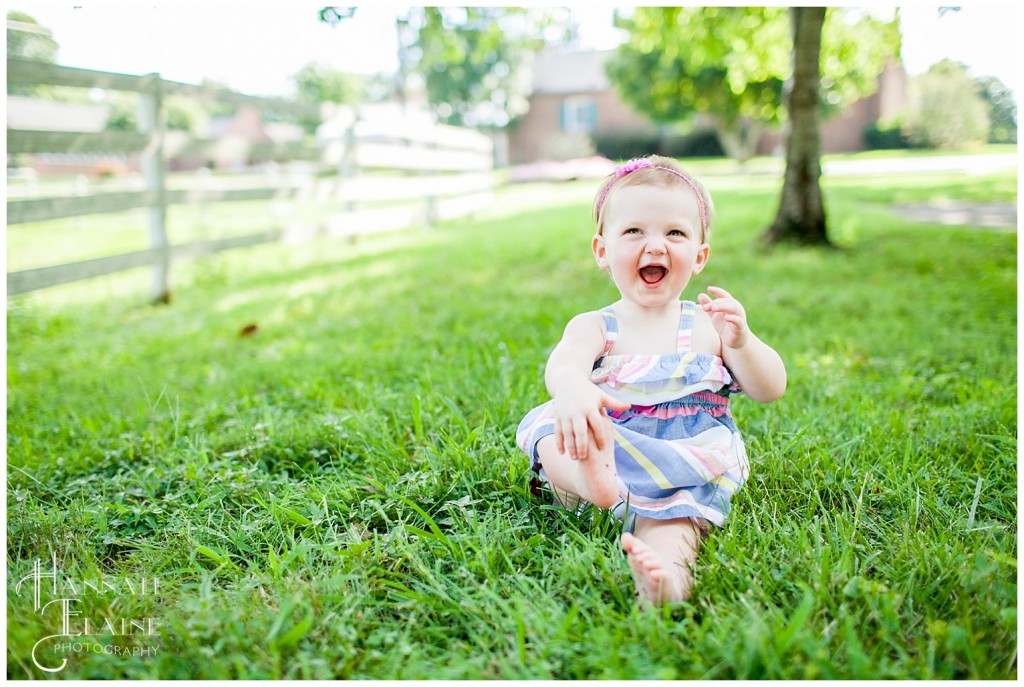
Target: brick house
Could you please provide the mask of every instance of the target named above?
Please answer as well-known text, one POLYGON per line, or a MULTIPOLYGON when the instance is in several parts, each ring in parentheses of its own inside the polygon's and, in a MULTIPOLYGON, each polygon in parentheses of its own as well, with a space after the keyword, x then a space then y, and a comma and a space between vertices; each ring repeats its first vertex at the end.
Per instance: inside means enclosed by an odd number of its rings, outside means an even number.
MULTIPOLYGON (((879 76, 878 88, 874 94, 853 103, 842 112, 821 122, 822 153, 853 152, 865 150, 866 146, 863 134, 865 127, 880 120, 887 120, 900 112, 907 106, 907 75, 901 65, 889 63, 879 76)), ((784 145, 784 135, 781 131, 763 134, 758 146, 757 154, 769 154, 784 145)))
POLYGON ((654 133, 658 130, 655 124, 631 110, 616 94, 604 72, 604 63, 612 51, 597 51, 566 53, 544 51, 536 55, 533 65, 533 82, 529 111, 509 130, 509 156, 511 164, 521 164, 549 158, 572 157, 571 149, 574 145, 583 147, 582 139, 588 139, 591 134, 625 131, 654 133))
MULTIPOLYGON (((657 125, 635 112, 619 98, 604 72, 604 63, 613 51, 597 51, 566 53, 547 51, 537 55, 533 65, 533 89, 530 99, 530 110, 509 130, 509 155, 511 164, 524 164, 543 159, 570 158, 576 152, 587 155, 587 142, 592 135, 623 133, 656 133, 657 125)), ((864 151, 863 129, 871 123, 894 115, 904 107, 906 100, 906 76, 901 66, 892 64, 879 76, 879 88, 876 93, 853 104, 842 113, 822 122, 822 152, 864 151)), ((764 134, 758 146, 758 154, 770 154, 782 144, 783 132, 773 132, 764 134)))

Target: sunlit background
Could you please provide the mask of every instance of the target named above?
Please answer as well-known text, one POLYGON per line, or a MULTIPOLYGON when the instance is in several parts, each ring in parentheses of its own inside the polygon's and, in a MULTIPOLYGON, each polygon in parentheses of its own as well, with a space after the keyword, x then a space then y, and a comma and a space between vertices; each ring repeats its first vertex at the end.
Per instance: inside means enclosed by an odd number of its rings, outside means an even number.
MULTIPOLYGON (((686 159, 706 159, 780 174, 787 142, 784 94, 794 72, 790 20, 786 7, 624 7, 587 5, 514 7, 332 6, 307 2, 286 4, 166 2, 141 7, 115 3, 27 3, 8 12, 8 284, 17 293, 59 284, 64 277, 91 278, 69 267, 62 278, 38 270, 108 256, 114 243, 124 252, 105 267, 89 266, 91 277, 150 263, 144 252, 176 248, 176 258, 242 245, 392 228, 462 216, 493 204, 492 191, 506 183, 601 178, 620 160, 653 153, 686 159), (148 243, 126 209, 151 211, 148 243), (68 240, 39 240, 38 221, 68 240), (80 229, 93 220, 99 224, 87 243, 80 229), (121 231, 112 245, 100 249, 99 235, 112 236, 121 231), (270 203, 244 215, 245 202, 270 203), (472 192, 478 196, 455 204, 455 196, 472 192)), ((1004 168, 1015 163, 1020 11, 1011 7, 832 8, 821 32, 819 100, 821 155, 909 149, 985 153, 986 157, 954 163, 1004 168)), ((946 163, 936 157, 923 164, 936 171, 946 163)))
MULTIPOLYGON (((28 4, 21 8, 49 28, 59 45, 58 61, 69 66, 136 74, 158 72, 165 78, 195 84, 207 77, 244 93, 285 96, 295 92, 292 76, 308 63, 364 74, 394 71, 397 66, 396 16, 403 12, 401 7, 369 5, 359 7, 352 18, 333 27, 318 20, 318 11, 324 4, 292 3, 267 6, 256 3, 231 6, 164 2, 152 7, 112 6, 108 3, 28 4)), ((967 65, 973 77, 994 76, 1016 92, 1020 69, 1020 9, 1015 7, 967 6, 940 13, 939 6, 900 7, 904 65, 909 75, 921 74, 944 57, 967 65)), ((568 6, 579 29, 576 49, 611 49, 623 40, 623 32, 613 27, 613 6, 576 5, 568 6)), ((891 10, 871 9, 880 16, 891 16, 891 10)), ((631 10, 626 5, 618 11, 628 14, 631 10)))

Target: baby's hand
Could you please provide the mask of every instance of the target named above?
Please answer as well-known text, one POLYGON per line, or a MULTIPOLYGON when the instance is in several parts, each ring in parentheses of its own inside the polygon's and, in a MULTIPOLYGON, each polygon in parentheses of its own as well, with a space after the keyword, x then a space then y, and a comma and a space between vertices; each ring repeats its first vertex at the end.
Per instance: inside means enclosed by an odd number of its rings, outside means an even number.
POLYGON ((623 411, 631 408, 630 404, 618 400, 603 392, 591 382, 587 381, 575 386, 561 390, 554 398, 555 422, 555 438, 558 451, 563 454, 568 453, 572 460, 588 460, 591 442, 600 452, 613 441, 611 422, 604 413, 604 408, 623 411))
POLYGON ((725 290, 718 287, 708 286, 708 292, 717 297, 714 301, 704 293, 698 294, 698 300, 704 311, 708 313, 714 327, 720 336, 722 343, 726 348, 737 349, 742 348, 747 342, 750 332, 743 306, 725 290))

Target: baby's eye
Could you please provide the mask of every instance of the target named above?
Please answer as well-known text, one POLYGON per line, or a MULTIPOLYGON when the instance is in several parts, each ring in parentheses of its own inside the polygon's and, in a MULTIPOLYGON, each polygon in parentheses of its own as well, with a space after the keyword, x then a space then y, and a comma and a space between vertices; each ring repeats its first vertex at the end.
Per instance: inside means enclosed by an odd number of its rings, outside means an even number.
POLYGON ((635 234, 640 232, 640 229, 636 227, 630 227, 625 230, 624 234, 635 234))
POLYGON ((686 233, 682 230, 678 229, 673 229, 668 232, 669 237, 670 236, 676 236, 685 237, 686 233))

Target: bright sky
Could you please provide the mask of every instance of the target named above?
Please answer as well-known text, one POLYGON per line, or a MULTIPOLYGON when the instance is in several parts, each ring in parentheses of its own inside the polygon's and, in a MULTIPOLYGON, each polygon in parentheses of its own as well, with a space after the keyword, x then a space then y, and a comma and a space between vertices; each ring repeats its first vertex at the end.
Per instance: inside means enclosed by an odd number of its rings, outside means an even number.
MULTIPOLYGON (((397 63, 394 18, 396 5, 363 5, 353 18, 334 28, 317 20, 317 11, 328 2, 295 1, 285 4, 254 0, 247 2, 218 2, 153 0, 133 6, 120 2, 9 0, 8 9, 21 9, 52 30, 52 35, 59 45, 58 62, 71 66, 132 74, 158 72, 167 79, 195 84, 207 76, 242 92, 258 95, 288 95, 294 91, 290 77, 311 61, 350 72, 369 73, 394 70, 397 63)), ((936 7, 903 7, 904 63, 910 74, 918 74, 945 57, 967 64, 973 76, 996 76, 1016 92, 1021 70, 1021 9, 1007 5, 1002 7, 968 5, 939 17, 936 7)), ((581 27, 582 48, 613 48, 621 33, 611 26, 611 6, 592 5, 573 8, 581 27)))

